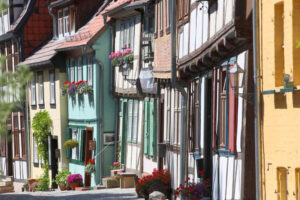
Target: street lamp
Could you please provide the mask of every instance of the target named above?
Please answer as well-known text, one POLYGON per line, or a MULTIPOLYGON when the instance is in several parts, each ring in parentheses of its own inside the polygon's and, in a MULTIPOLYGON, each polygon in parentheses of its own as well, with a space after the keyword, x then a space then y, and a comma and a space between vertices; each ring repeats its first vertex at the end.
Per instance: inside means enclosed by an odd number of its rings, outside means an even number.
POLYGON ((229 70, 229 80, 231 88, 236 90, 240 88, 243 88, 244 84, 244 71, 237 62, 235 63, 234 63, 232 68, 230 69, 229 70))

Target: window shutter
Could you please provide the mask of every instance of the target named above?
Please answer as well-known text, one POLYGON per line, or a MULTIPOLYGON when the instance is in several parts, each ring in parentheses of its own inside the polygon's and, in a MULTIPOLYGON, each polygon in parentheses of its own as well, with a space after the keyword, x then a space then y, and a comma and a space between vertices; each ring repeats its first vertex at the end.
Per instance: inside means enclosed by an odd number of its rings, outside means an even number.
POLYGON ((0 141, 1 141, 0 145, 2 146, 0 146, 1 152, 1 156, 3 157, 7 156, 5 154, 6 145, 5 140, 5 136, 3 135, 1 136, 0 137, 0 141))
POLYGON ((156 154, 156 122, 155 101, 152 99, 149 103, 149 128, 150 138, 148 143, 149 147, 149 155, 151 156, 155 156, 156 154))
POLYGON ((33 138, 33 155, 34 163, 38 163, 39 162, 38 155, 37 147, 38 147, 34 137, 33 138))
POLYGON ((135 19, 133 18, 131 22, 130 28, 131 34, 130 43, 130 47, 128 48, 132 48, 130 49, 134 50, 134 46, 135 34, 135 19))
POLYGON ((122 146, 121 159, 121 163, 125 163, 126 147, 126 138, 127 140, 126 135, 127 135, 126 132, 127 128, 126 130, 127 120, 127 103, 128 102, 120 100, 122 101, 119 102, 124 105, 122 107, 123 115, 122 132, 122 146))
MULTIPOLYGON (((236 142, 237 124, 237 97, 235 94, 235 89, 234 89, 229 85, 228 89, 229 91, 229 111, 228 130, 228 148, 229 152, 236 152, 236 142)), ((234 76, 233 74, 229 74, 229 76, 234 76)), ((235 77, 231 77, 229 78, 233 78, 235 77)))
MULTIPOLYGON (((71 130, 68 126, 66 129, 66 141, 72 138, 71 135, 72 128, 71 130)), ((71 149, 66 149, 66 158, 69 158, 67 159, 71 158, 71 149)))
POLYGON ((77 74, 77 81, 82 81, 83 80, 82 71, 82 58, 81 57, 79 58, 78 59, 77 74))
POLYGON ((24 117, 22 112, 20 115, 21 132, 21 138, 22 154, 22 159, 25 160, 26 160, 26 141, 25 132, 24 121, 24 117))
POLYGON ((131 142, 133 129, 132 124, 133 126, 133 100, 129 100, 128 103, 128 114, 127 129, 127 141, 130 142, 131 142))
MULTIPOLYGON (((81 133, 80 142, 80 161, 83 162, 84 162, 84 158, 85 150, 84 152, 85 148, 85 130, 81 130, 80 135, 81 133)), ((86 148, 88 148, 87 146, 86 148)))
POLYGON ((76 81, 75 80, 75 70, 74 72, 75 63, 74 59, 70 59, 70 77, 69 78, 70 82, 76 81))
POLYGON ((200 131, 199 126, 200 117, 199 119, 200 112, 199 107, 199 79, 195 84, 195 94, 194 98, 195 98, 194 102, 195 102, 194 112, 195 118, 194 117, 195 121, 194 138, 193 136, 194 142, 194 149, 195 151, 199 151, 200 150, 199 145, 200 144, 199 140, 200 136, 199 138, 200 131))
POLYGON ((296 186, 296 199, 300 199, 300 168, 296 168, 295 170, 295 174, 296 186))
POLYGON ((43 72, 39 72, 38 76, 39 90, 39 104, 44 104, 44 92, 43 88, 44 90, 43 85, 43 72))
POLYGON ((144 108, 145 106, 144 111, 144 154, 148 155, 148 140, 149 136, 148 123, 149 114, 148 111, 149 107, 148 109, 149 102, 147 101, 144 102, 144 108))
POLYGON ((76 7, 72 6, 70 8, 70 31, 71 33, 75 33, 75 8, 76 7))
POLYGON ((52 70, 50 72, 50 104, 55 104, 55 72, 56 71, 52 70))
POLYGON ((133 131, 132 138, 132 142, 137 142, 137 138, 138 126, 138 120, 139 122, 138 118, 139 102, 138 100, 134 100, 134 105, 133 120, 133 131))
POLYGON ((19 159, 20 157, 20 151, 19 136, 18 118, 18 114, 16 113, 14 113, 14 118, 13 116, 14 120, 13 119, 14 126, 13 124, 14 128, 14 147, 15 153, 14 151, 15 157, 15 159, 19 159))

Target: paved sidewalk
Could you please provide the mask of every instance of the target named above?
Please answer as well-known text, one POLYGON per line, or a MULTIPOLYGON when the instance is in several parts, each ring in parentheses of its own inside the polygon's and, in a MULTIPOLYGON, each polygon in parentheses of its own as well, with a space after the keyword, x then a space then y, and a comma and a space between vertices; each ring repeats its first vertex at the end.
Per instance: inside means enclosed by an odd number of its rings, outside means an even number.
POLYGON ((40 192, 28 192, 14 193, 0 194, 0 200, 72 200, 86 200, 84 199, 91 200, 126 200, 135 200, 139 199, 136 195, 135 190, 134 188, 130 189, 122 189, 116 188, 114 189, 105 189, 86 191, 62 191, 40 192))

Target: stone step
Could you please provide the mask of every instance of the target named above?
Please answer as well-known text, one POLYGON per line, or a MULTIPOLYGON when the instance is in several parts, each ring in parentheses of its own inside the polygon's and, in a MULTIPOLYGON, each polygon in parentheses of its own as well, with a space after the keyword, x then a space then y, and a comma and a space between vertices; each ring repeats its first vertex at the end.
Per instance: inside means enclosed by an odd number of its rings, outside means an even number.
POLYGON ((13 176, 7 176, 5 180, 8 181, 9 181, 13 182, 14 180, 13 176))
POLYGON ((76 186, 75 191, 86 191, 90 190, 90 187, 77 187, 76 186))
POLYGON ((94 190, 105 189, 107 188, 103 185, 96 185, 98 186, 94 186, 94 190))
POLYGON ((13 182, 9 181, 0 181, 0 187, 3 186, 13 186, 13 182))
POLYGON ((5 193, 14 192, 14 187, 12 186, 1 186, 0 189, 0 193, 5 193))

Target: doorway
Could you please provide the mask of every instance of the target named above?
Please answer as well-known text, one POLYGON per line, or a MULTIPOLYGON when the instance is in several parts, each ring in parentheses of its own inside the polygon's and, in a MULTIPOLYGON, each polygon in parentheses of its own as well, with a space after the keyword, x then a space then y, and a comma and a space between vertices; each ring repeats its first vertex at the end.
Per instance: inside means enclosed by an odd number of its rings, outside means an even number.
MULTIPOLYGON (((13 159, 12 144, 12 140, 7 140, 7 175, 9 176, 13 176, 13 159)), ((10 129, 9 131, 8 134, 11 138, 12 137, 12 133, 10 129)))
MULTIPOLYGON (((83 164, 86 164, 89 159, 92 159, 92 150, 90 150, 89 145, 89 141, 93 140, 93 129, 92 127, 88 127, 86 128, 85 137, 85 148, 84 146, 85 152, 85 163, 83 164)), ((85 172, 84 179, 84 184, 86 187, 91 186, 91 175, 86 173, 85 172)))

